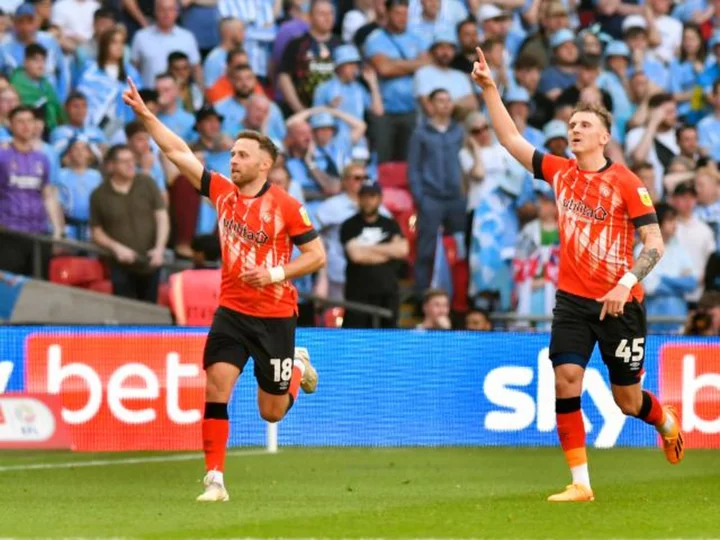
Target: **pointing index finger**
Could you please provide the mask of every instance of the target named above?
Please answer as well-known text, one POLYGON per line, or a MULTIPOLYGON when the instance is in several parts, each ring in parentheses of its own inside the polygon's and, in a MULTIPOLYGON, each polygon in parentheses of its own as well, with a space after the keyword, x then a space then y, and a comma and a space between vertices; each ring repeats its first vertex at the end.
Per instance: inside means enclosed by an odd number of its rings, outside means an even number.
POLYGON ((136 87, 131 77, 129 75, 127 78, 127 81, 130 87, 133 94, 138 94, 137 88, 136 87))

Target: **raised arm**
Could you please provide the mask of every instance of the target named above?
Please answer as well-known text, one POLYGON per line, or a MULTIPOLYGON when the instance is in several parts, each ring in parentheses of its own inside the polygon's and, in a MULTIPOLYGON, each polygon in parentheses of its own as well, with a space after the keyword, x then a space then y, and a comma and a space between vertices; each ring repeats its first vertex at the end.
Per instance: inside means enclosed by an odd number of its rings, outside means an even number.
POLYGON ((196 157, 185 141, 175 134, 158 119, 147 107, 138 92, 132 80, 128 77, 129 89, 123 93, 123 101, 133 109, 137 117, 145 126, 153 139, 158 145, 163 153, 191 183, 197 190, 201 190, 201 181, 203 170, 203 165, 196 157))
POLYGON ((471 76, 474 82, 482 87, 485 101, 492 124, 500 144, 506 148, 514 158, 520 162, 528 171, 533 172, 532 159, 535 149, 518 131, 515 124, 504 105, 502 99, 480 47, 475 47, 479 59, 474 64, 471 76))

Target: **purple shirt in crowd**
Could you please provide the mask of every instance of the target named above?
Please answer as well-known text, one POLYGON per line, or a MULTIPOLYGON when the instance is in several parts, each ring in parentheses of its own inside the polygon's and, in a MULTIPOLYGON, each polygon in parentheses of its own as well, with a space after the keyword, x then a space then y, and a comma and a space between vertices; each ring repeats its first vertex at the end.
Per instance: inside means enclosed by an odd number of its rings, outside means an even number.
MULTIPOLYGON (((310 27, 308 23, 301 19, 293 19, 282 24, 279 29, 273 44, 271 55, 271 63, 274 71, 271 75, 275 76, 284 52, 290 41, 308 32, 310 27)), ((278 99, 282 99, 282 94, 276 85, 275 93, 278 99)))
POLYGON ((48 229, 48 218, 43 200, 42 190, 49 182, 50 162, 44 153, 38 150, 33 150, 27 153, 17 151, 11 142, 0 145, 0 226, 15 230, 33 233, 46 233, 48 229))

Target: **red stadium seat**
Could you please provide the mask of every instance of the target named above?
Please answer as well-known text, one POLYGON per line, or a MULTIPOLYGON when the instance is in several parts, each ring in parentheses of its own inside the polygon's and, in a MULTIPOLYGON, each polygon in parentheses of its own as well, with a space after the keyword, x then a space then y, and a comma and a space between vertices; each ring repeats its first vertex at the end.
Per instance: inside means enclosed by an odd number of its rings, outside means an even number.
POLYGON ((210 325, 219 300, 221 277, 221 269, 201 269, 197 270, 187 270, 171 275, 169 279, 169 303, 177 324, 181 326, 206 326, 210 325))
POLYGON ((113 293, 113 289, 112 282, 109 280, 102 279, 104 280, 100 280, 92 282, 87 285, 87 289, 100 293, 112 295, 113 293))
POLYGON ((68 286, 83 287, 87 287, 90 283, 105 280, 105 271, 102 263, 98 260, 85 257, 69 256, 61 256, 53 258, 50 262, 50 266, 49 273, 51 282, 68 286))
POLYGON ((341 328, 342 326, 344 315, 344 308, 340 307, 334 307, 326 310, 323 315, 323 326, 330 328, 341 328))
POLYGON ((389 187, 383 188, 382 195, 383 204, 389 211, 395 215, 408 212, 412 212, 414 208, 414 203, 410 194, 406 189, 389 187))
POLYGON ((387 162, 378 165, 378 181, 383 189, 391 187, 397 188, 408 189, 407 168, 407 164, 404 162, 387 162))
POLYGON ((467 260, 458 258, 457 247, 454 236, 443 236, 443 246, 450 270, 453 288, 453 298, 451 299, 452 309, 457 312, 466 312, 469 306, 468 303, 469 271, 467 260))
POLYGON ((163 306, 170 307, 169 294, 169 284, 165 283, 161 283, 158 289, 158 293, 157 304, 163 306))

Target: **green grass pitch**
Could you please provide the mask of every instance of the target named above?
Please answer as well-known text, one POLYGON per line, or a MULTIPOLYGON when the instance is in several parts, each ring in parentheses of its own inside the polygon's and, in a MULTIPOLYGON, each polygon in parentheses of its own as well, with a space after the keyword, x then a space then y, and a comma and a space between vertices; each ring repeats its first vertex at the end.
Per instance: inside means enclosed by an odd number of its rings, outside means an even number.
POLYGON ((65 452, 0 452, 0 537, 228 538, 233 537, 296 537, 349 538, 369 537, 438 538, 701 538, 720 537, 720 451, 688 451, 684 462, 677 466, 667 464, 660 449, 590 450, 590 467, 596 501, 588 504, 550 504, 544 497, 568 483, 568 475, 560 449, 477 448, 321 449, 287 448, 274 455, 237 451, 227 459, 226 481, 232 500, 228 503, 198 504, 193 499, 202 491, 203 459, 193 456, 183 461, 160 461, 169 454, 72 454, 65 452), (137 457, 137 463, 28 469, 30 465, 56 466, 73 462, 128 460, 137 457))

